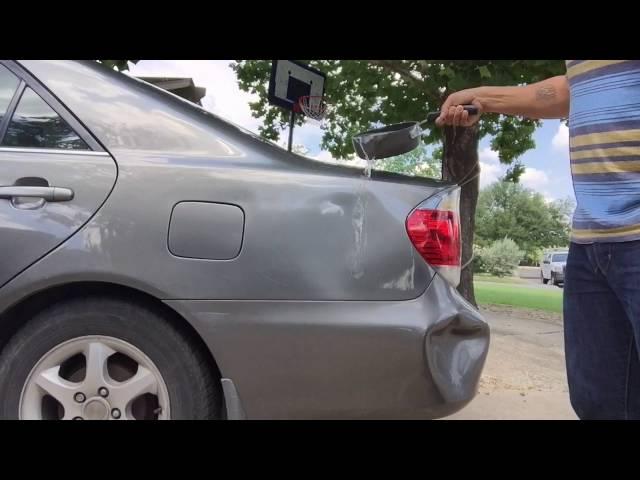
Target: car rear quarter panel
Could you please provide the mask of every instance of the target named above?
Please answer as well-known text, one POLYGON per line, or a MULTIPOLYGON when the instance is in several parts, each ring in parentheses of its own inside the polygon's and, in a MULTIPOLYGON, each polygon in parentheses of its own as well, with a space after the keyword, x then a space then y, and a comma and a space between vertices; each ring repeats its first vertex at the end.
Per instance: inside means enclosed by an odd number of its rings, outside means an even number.
POLYGON ((359 170, 323 164, 286 152, 174 96, 110 70, 87 63, 43 61, 27 61, 21 63, 70 108, 115 158, 119 169, 119 179, 107 203, 84 229, 33 269, 32 275, 65 276, 74 268, 102 277, 111 275, 134 279, 168 299, 403 300, 419 297, 435 274, 410 244, 404 225, 406 217, 418 203, 443 187, 443 183, 374 175, 373 180, 364 180, 359 170), (206 260, 176 257, 168 250, 167 239, 172 208, 182 201, 226 203, 239 206, 245 213, 244 237, 239 255, 231 260, 206 260))

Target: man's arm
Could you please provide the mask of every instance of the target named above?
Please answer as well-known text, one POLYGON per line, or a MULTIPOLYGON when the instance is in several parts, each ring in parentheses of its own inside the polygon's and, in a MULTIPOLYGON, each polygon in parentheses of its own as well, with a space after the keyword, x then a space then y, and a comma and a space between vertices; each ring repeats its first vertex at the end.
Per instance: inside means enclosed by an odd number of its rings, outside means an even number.
POLYGON ((450 95, 442 106, 440 116, 436 121, 438 125, 453 125, 470 126, 477 122, 482 113, 496 113, 508 115, 521 116, 536 119, 565 118, 569 115, 569 87, 567 77, 562 75, 529 85, 518 87, 495 87, 487 86, 463 90, 450 95), (478 115, 470 115, 460 105, 472 104, 478 108, 478 115))

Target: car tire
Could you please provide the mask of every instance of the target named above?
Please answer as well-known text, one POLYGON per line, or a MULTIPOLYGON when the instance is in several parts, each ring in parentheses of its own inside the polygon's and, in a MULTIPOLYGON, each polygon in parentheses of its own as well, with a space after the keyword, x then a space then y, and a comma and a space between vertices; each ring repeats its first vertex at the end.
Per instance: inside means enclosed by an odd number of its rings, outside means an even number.
POLYGON ((542 283, 546 285, 546 283, 547 285, 549 280, 544 278, 543 274, 541 272, 541 279, 542 283))
MULTIPOLYGON (((91 419, 121 418, 136 419, 219 419, 222 398, 219 379, 206 354, 199 348, 162 313, 138 303, 108 298, 84 298, 57 303, 35 314, 10 340, 0 353, 0 419, 39 418, 53 419, 66 418, 78 409, 83 409, 74 419, 91 419), (59 390, 59 385, 90 390, 82 392, 83 405, 70 405, 69 392, 59 390), (86 353, 74 353, 70 359, 61 360, 70 348, 85 352, 100 351, 100 355, 89 354, 101 368, 90 368, 86 353), (148 379, 148 386, 117 390, 122 386, 129 386, 137 375, 148 379), (89 371, 103 372, 96 375, 112 390, 109 398, 109 389, 96 389, 89 371), (56 383, 42 388, 43 380, 53 369, 56 383), (126 412, 112 408, 115 402, 127 402, 126 412), (75 379, 62 381, 64 371, 74 372, 75 379), (55 401, 48 391, 55 392, 65 403, 55 401), (136 397, 126 397, 134 391, 143 393, 136 397), (136 417, 136 409, 143 412, 143 418, 136 417), (46 368, 46 362, 51 362, 52 368, 46 368), (133 376, 126 379, 125 370, 133 376), (161 398, 167 406, 163 411, 161 398), (115 372, 119 372, 119 378, 115 380, 115 372), (75 363, 72 368, 66 363, 75 363)), ((73 393, 73 398, 77 399, 78 393, 73 393)))

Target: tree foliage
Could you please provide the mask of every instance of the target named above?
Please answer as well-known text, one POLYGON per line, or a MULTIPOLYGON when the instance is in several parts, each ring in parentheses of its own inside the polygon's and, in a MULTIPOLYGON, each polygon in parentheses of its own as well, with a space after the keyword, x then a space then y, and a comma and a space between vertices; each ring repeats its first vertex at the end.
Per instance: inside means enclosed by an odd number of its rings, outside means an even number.
MULTIPOLYGON (((328 117, 328 126, 323 136, 321 146, 337 158, 347 159, 354 153, 350 137, 374 126, 410 120, 424 120, 428 112, 438 110, 445 96, 454 91, 483 84, 514 85, 535 82, 563 72, 563 62, 555 60, 472 60, 302 60, 326 73, 325 97, 334 106, 328 117)), ((258 95, 258 100, 250 104, 253 116, 264 120, 259 133, 267 139, 277 140, 281 132, 288 127, 289 113, 268 103, 267 96, 268 80, 271 70, 271 62, 267 60, 238 60, 230 64, 236 73, 240 89, 258 95)), ((481 121, 478 132, 480 138, 486 135, 492 135, 491 147, 499 153, 500 160, 506 164, 514 164, 507 175, 515 180, 524 169, 516 161, 519 156, 535 146, 532 135, 539 122, 526 119, 486 114, 481 121)), ((438 144, 442 143, 443 129, 433 128, 424 138, 426 144, 438 144)), ((301 117, 296 121, 301 125, 305 120, 301 117)))
POLYGON ((558 201, 547 203, 542 195, 527 189, 518 183, 506 182, 497 182, 480 192, 476 214, 476 243, 483 248, 498 240, 509 236, 526 254, 528 263, 536 263, 541 249, 568 245, 570 229, 569 216, 573 208, 570 200, 558 201))
POLYGON ((374 168, 377 170, 382 170, 396 173, 400 173, 412 176, 417 176, 440 179, 442 175, 441 162, 429 154, 424 146, 423 146, 405 154, 377 161, 374 168))

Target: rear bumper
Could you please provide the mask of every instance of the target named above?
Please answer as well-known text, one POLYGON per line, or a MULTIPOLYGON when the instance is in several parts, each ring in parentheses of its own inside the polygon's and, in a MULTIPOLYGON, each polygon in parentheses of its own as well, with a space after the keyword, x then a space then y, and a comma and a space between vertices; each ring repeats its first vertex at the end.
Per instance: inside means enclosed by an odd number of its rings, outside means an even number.
POLYGON ((395 302, 201 301, 166 301, 187 318, 209 346, 224 378, 231 379, 235 387, 234 398, 248 419, 302 418, 441 418, 462 409, 475 396, 489 345, 489 327, 480 314, 440 277, 436 275, 425 293, 415 300, 395 302))

